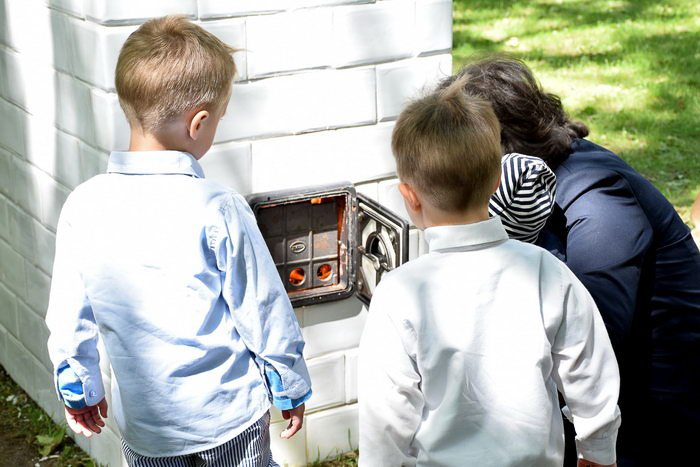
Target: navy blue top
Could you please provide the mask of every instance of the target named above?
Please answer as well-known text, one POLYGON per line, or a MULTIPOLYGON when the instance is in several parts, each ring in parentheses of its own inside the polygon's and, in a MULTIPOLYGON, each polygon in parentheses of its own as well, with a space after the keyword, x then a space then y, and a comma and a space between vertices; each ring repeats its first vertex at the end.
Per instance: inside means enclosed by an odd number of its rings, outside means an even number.
POLYGON ((649 182, 613 153, 586 140, 577 140, 572 145, 572 153, 554 170, 557 177, 557 205, 561 209, 550 218, 539 244, 561 257, 588 289, 596 301, 609 333, 620 366, 621 376, 620 406, 622 411, 623 431, 639 416, 640 429, 648 426, 650 414, 649 403, 655 400, 680 398, 684 402, 677 404, 680 418, 698 419, 700 391, 700 254, 688 228, 665 197, 649 182))

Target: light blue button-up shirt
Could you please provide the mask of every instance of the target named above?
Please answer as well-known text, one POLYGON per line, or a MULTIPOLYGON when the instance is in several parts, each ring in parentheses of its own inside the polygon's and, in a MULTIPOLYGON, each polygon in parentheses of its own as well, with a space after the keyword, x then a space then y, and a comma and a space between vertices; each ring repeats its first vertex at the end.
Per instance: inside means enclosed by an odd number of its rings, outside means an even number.
POLYGON ((114 152, 110 157, 107 174, 97 176, 79 186, 67 199, 59 220, 50 301, 46 319, 50 330, 49 351, 57 373, 68 366, 81 382, 84 402, 93 406, 104 397, 96 340, 103 339, 113 369, 112 408, 124 440, 134 451, 147 456, 180 455, 205 450, 228 441, 260 418, 269 408, 272 399, 281 409, 296 406, 310 397, 310 381, 302 353, 304 344, 295 315, 249 206, 241 196, 205 178, 198 162, 188 154, 174 151, 114 152))

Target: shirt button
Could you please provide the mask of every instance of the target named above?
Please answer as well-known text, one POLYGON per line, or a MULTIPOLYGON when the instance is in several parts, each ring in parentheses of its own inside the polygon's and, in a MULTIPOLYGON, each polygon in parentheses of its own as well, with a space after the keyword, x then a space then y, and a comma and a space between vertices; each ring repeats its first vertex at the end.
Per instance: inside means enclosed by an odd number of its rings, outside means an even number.
POLYGON ((92 390, 89 392, 89 396, 91 397, 95 397, 97 395, 96 391, 92 390))

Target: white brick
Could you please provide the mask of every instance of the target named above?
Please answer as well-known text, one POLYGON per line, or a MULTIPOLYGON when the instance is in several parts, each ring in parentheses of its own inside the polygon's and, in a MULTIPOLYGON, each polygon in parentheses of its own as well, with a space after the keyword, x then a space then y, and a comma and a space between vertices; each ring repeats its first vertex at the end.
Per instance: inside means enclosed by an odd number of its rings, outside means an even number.
POLYGON ((221 41, 230 46, 241 50, 233 55, 237 71, 234 80, 236 82, 248 80, 247 67, 247 59, 248 53, 247 49, 246 30, 246 21, 241 18, 236 19, 229 19, 203 22, 199 24, 206 30, 217 36, 221 41))
MULTIPOLYGON (((136 30, 137 26, 107 27, 88 22, 70 18, 68 22, 73 31, 74 40, 72 61, 71 65, 74 75, 105 90, 115 90, 114 75, 116 66, 121 47, 131 33, 136 30)), ((116 6, 123 5, 122 1, 109 3, 116 6)), ((150 2, 141 2, 141 4, 150 5, 150 2)))
POLYGON ((12 165, 11 170, 11 183, 12 187, 11 196, 13 200, 21 207, 36 218, 40 218, 41 212, 40 193, 33 176, 33 172, 39 171, 24 160, 16 157, 12 157, 11 162, 12 165))
POLYGON ((24 155, 25 159, 48 174, 54 175, 56 166, 57 134, 58 130, 55 128, 54 115, 53 110, 51 114, 44 112, 33 115, 29 115, 26 121, 26 151, 24 155))
MULTIPOLYGON (((10 333, 17 337, 18 333, 18 326, 17 305, 18 301, 15 294, 14 294, 0 281, 0 326, 1 326, 10 333)), ((0 329, 0 335, 4 332, 0 329)))
POLYGON ((31 370, 36 370, 38 366, 34 364, 35 360, 20 341, 8 333, 6 336, 6 354, 4 366, 7 371, 16 382, 28 392, 32 392, 35 388, 36 372, 31 370))
POLYGON ((0 239, 0 263, 3 267, 0 271, 0 280, 16 295, 20 298, 26 298, 25 262, 23 257, 16 252, 10 245, 0 239))
POLYGON ((337 408, 310 414, 306 419, 307 433, 307 448, 309 459, 325 458, 356 449, 358 445, 358 408, 356 403, 337 408))
POLYGON ((306 431, 306 421, 301 428, 291 439, 284 439, 280 437, 281 432, 288 427, 288 421, 281 421, 279 422, 271 423, 270 428, 271 447, 273 458, 277 464, 283 467, 288 467, 295 466, 304 467, 307 465, 306 449, 307 438, 306 431))
POLYGON ((13 160, 14 156, 8 152, 1 148, 0 149, 0 192, 11 198, 13 191, 12 172, 14 167, 13 160))
POLYGON ((355 187, 357 193, 365 195, 374 200, 377 200, 378 194, 378 186, 377 182, 368 182, 370 183, 356 184, 355 187))
POLYGON ((50 65, 52 59, 53 49, 52 30, 49 17, 49 10, 43 0, 14 0, 12 1, 4 1, 2 16, 3 26, 0 35, 3 42, 21 53, 35 58, 50 65))
POLYGON ((238 0, 234 3, 229 0, 198 0, 198 10, 200 18, 215 18, 251 15, 276 12, 281 11, 287 8, 287 2, 284 0, 238 0))
POLYGON ((35 259, 36 249, 36 238, 34 230, 34 221, 29 215, 15 206, 11 206, 8 211, 9 229, 10 237, 10 243, 19 254, 30 260, 35 259))
POLYGON ((416 53, 420 54, 433 53, 437 51, 448 52, 452 46, 452 0, 416 0, 417 35, 416 44, 416 53))
POLYGON ((4 195, 0 194, 0 238, 6 239, 4 240, 8 242, 10 241, 10 231, 8 214, 9 204, 9 200, 4 195))
POLYGON ((342 350, 354 348, 358 346, 366 318, 367 312, 361 302, 354 298, 303 308, 304 316, 304 325, 302 332, 306 344, 304 354, 306 359, 311 359, 318 356, 342 350))
MULTIPOLYGON (((120 436, 111 429, 108 425, 99 436, 93 436, 89 442, 89 452, 91 457, 98 460, 100 464, 112 466, 121 466, 123 459, 121 445, 120 436)), ((108 420, 113 417, 109 416, 108 420)))
POLYGON ((358 356, 359 354, 358 349, 351 349, 345 353, 345 383, 346 403, 352 403, 357 402, 357 393, 358 373, 357 369, 358 363, 358 356))
POLYGON ((52 62, 57 70, 69 73, 73 73, 76 45, 76 38, 75 29, 72 25, 71 18, 67 15, 58 11, 51 11, 50 16, 50 24, 53 37, 53 57, 52 62))
POLYGON ((329 6, 359 4, 375 3, 376 0, 290 0, 289 3, 295 8, 307 8, 329 6))
POLYGON ((42 364, 46 369, 52 365, 48 354, 47 343, 49 332, 44 320, 26 305, 20 302, 18 308, 18 321, 19 333, 18 338, 23 344, 42 364))
MULTIPOLYGON (((30 264, 26 264, 27 298, 27 303, 38 316, 44 317, 48 306, 50 285, 51 281, 49 276, 38 268, 30 264)), ((23 339, 24 343, 28 341, 23 339)))
POLYGON ((106 173, 109 154, 98 150, 80 141, 79 148, 80 157, 79 162, 79 169, 81 181, 84 181, 96 175, 106 173))
POLYGON ((278 138, 253 142, 253 190, 257 192, 348 180, 352 182, 360 182, 378 178, 395 173, 395 162, 391 154, 390 141, 393 123, 373 126, 322 132, 292 137, 278 138))
POLYGON ((53 117, 54 111, 55 96, 53 71, 50 64, 36 61, 33 57, 18 53, 10 49, 0 47, 0 61, 3 85, 2 92, 4 97, 15 104, 33 114, 44 113, 53 117))
POLYGON ((245 195, 251 193, 251 183, 252 167, 251 148, 249 143, 227 143, 213 146, 199 162, 202 166, 207 178, 233 189, 240 193, 245 195))
POLYGON ((328 102, 329 110, 328 128, 334 128, 372 124, 377 121, 376 102, 376 74, 374 68, 363 68, 332 72, 329 82, 328 102))
POLYGON ((36 240, 36 255, 35 260, 39 268, 47 274, 51 274, 52 270, 55 253, 55 233, 50 230, 37 221, 33 219, 34 227, 34 232, 36 240))
POLYGON ((58 128, 87 141, 95 141, 90 88, 87 85, 64 73, 57 73, 57 102, 56 123, 58 128))
POLYGON ((92 88, 91 93, 91 97, 92 109, 91 116, 95 131, 94 145, 97 147, 106 151, 119 150, 126 150, 129 145, 129 125, 125 116, 119 104, 118 98, 115 93, 108 93, 101 90, 92 88))
POLYGON ((396 177, 395 179, 386 180, 378 183, 378 196, 377 201, 394 213, 398 215, 408 222, 411 223, 410 218, 406 210, 404 202, 398 188, 400 181, 396 177))
POLYGON ((85 13, 88 18, 97 22, 105 24, 126 23, 141 23, 148 19, 167 15, 176 14, 184 15, 193 18, 197 16, 197 0, 121 0, 117 1, 111 0, 92 0, 85 3, 85 13))
POLYGON ((377 110, 379 120, 383 121, 396 118, 410 100, 420 96, 426 92, 431 90, 440 79, 451 75, 451 58, 448 54, 422 58, 405 60, 377 66, 377 110))
POLYGON ((75 188, 82 180, 81 176, 80 153, 80 140, 73 136, 57 129, 56 134, 56 142, 55 165, 53 173, 57 180, 70 188, 75 188))
POLYGON ((246 138, 290 134, 330 128, 372 123, 376 122, 374 70, 365 68, 339 72, 330 70, 300 73, 292 75, 275 77, 235 86, 226 116, 220 123, 215 142, 229 141, 246 138))
POLYGON ((48 3, 51 7, 81 18, 85 16, 85 2, 89 5, 100 2, 97 0, 88 0, 87 2, 84 0, 48 0, 48 3))
POLYGON ((24 155, 26 151, 25 146, 25 137, 27 122, 27 115, 25 111, 18 107, 3 99, 0 99, 0 121, 3 123, 0 126, 0 145, 4 146, 19 154, 24 155))
POLYGON ((284 14, 253 17, 247 19, 248 76, 254 78, 276 73, 304 69, 331 66, 332 9, 311 9, 309 10, 299 10, 284 14))
POLYGON ((61 185, 48 175, 37 169, 32 169, 31 174, 34 184, 39 192, 41 207, 39 219, 42 223, 53 230, 55 230, 57 225, 58 219, 62 206, 69 194, 69 190, 61 185))
POLYGON ((333 27, 333 55, 336 67, 349 66, 358 64, 377 63, 412 56, 415 31, 415 2, 406 0, 398 2, 384 2, 370 5, 338 7, 334 10, 333 27))
POLYGON ((307 364, 312 383, 313 395, 306 404, 307 411, 316 411, 320 409, 343 404, 345 403, 345 355, 341 351, 336 353, 307 360, 307 364))

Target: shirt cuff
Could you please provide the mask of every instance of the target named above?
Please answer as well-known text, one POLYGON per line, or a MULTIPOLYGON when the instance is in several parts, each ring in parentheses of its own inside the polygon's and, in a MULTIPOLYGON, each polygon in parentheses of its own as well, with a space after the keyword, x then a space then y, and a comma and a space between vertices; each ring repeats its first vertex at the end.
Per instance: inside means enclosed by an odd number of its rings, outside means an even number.
POLYGON ((83 408, 87 405, 85 401, 83 386, 82 382, 78 376, 67 363, 64 362, 57 370, 57 385, 59 394, 65 405, 70 408, 77 409, 83 408))
POLYGON ((615 434, 611 436, 603 438, 591 438, 584 440, 580 440, 576 439, 576 445, 578 454, 578 458, 582 458, 592 462, 604 465, 609 465, 616 462, 616 445, 617 431, 615 434))
POLYGON ((99 365, 86 362, 87 364, 82 364, 79 358, 68 358, 58 365, 54 376, 55 380, 55 386, 59 399, 63 401, 66 406, 73 408, 79 408, 97 405, 105 396, 99 365), (80 406, 80 399, 82 399, 84 405, 80 406), (72 388, 64 392, 68 387, 72 388))
POLYGON ((272 396, 272 402, 274 406, 281 410, 289 410, 297 407, 305 403, 312 396, 312 391, 310 390, 301 397, 292 399, 283 394, 285 391, 280 375, 274 368, 269 365, 265 365, 265 372, 269 388, 270 388, 272 396))

